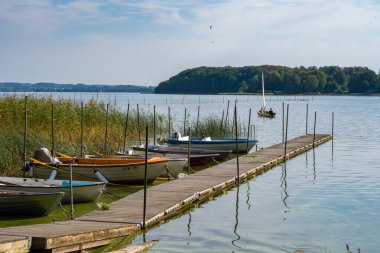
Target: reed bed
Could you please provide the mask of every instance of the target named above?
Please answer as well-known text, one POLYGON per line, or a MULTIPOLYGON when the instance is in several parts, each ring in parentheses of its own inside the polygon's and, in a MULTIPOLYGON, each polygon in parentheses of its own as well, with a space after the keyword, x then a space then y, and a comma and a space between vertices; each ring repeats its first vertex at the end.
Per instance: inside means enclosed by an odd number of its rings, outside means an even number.
MULTIPOLYGON (((50 96, 44 97, 29 96, 27 100, 27 112, 28 118, 26 156, 31 157, 34 151, 42 147, 52 149, 52 103, 54 106, 54 151, 73 156, 79 156, 81 145, 81 102, 70 99, 54 99, 50 96)), ((122 112, 109 104, 108 115, 107 143, 106 140, 106 104, 92 99, 83 104, 84 123, 83 140, 85 154, 122 152, 124 148, 124 139, 127 111, 122 112)), ((24 114, 25 98, 20 96, 5 94, 0 99, 0 175, 17 176, 22 175, 22 158, 24 138, 24 114)), ((153 112, 139 109, 140 135, 137 120, 138 116, 137 109, 133 108, 129 111, 126 146, 136 145, 145 143, 145 126, 149 125, 149 138, 151 144, 153 139, 153 112)), ((196 121, 191 121, 190 126, 193 135, 218 137, 233 136, 233 130, 231 121, 227 124, 223 123, 220 118, 210 115, 198 122, 198 130, 196 121)), ((161 136, 168 137, 168 119, 166 115, 156 113, 156 138, 161 136)), ((175 119, 171 118, 171 125, 176 124, 175 119)), ((244 132, 241 126, 238 132, 244 132)))

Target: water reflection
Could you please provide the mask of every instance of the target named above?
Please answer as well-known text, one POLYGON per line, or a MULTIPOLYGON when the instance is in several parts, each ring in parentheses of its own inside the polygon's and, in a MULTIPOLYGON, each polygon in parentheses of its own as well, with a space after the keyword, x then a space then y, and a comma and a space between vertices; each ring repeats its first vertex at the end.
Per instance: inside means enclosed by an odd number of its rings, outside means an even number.
POLYGON ((187 228, 188 234, 188 236, 191 237, 191 233, 192 235, 191 230, 191 223, 192 219, 190 211, 188 214, 189 214, 189 217, 187 226, 188 230, 187 228))
POLYGON ((238 248, 242 248, 235 243, 240 240, 241 237, 240 236, 237 231, 238 227, 239 205, 239 196, 240 184, 238 183, 237 187, 236 196, 236 200, 235 217, 234 234, 236 235, 236 239, 232 240, 231 244, 238 248))
MULTIPOLYGON (((286 178, 287 176, 287 167, 286 169, 287 164, 286 162, 282 165, 281 182, 281 187, 283 191, 281 194, 281 197, 285 208, 284 213, 290 212, 290 208, 287 203, 287 198, 288 200, 289 195, 287 191, 287 182, 286 178)), ((284 220, 286 219, 284 216, 284 220)))
POLYGON ((250 192, 251 190, 250 185, 250 181, 247 181, 247 193, 246 191, 247 195, 247 199, 246 203, 247 205, 247 209, 249 210, 251 206, 250 201, 250 192))

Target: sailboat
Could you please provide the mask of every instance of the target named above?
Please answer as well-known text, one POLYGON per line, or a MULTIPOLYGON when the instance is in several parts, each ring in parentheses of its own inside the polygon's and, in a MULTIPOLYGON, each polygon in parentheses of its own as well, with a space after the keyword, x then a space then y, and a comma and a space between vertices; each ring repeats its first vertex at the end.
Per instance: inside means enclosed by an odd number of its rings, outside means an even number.
POLYGON ((264 83, 264 79, 263 70, 262 72, 262 97, 263 105, 259 111, 258 112, 258 116, 262 117, 273 118, 275 117, 276 113, 271 110, 273 109, 268 110, 266 109, 265 92, 264 83))

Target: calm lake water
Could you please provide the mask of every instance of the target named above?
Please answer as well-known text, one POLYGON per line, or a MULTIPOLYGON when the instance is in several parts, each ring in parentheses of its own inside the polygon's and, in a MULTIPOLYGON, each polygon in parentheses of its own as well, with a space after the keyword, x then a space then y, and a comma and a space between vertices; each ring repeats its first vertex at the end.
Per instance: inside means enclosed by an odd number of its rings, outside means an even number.
MULTIPOLYGON (((380 224, 380 126, 380 97, 301 96, 267 97, 267 103, 277 114, 276 119, 262 119, 256 117, 256 112, 261 106, 260 98, 256 96, 221 96, 130 94, 100 94, 77 93, 74 98, 86 100, 93 98, 114 104, 121 110, 125 110, 128 102, 134 106, 138 103, 145 110, 153 110, 153 104, 159 112, 166 113, 169 105, 177 120, 179 130, 182 126, 184 108, 190 109, 190 118, 196 118, 198 105, 202 116, 211 114, 221 116, 230 99, 230 116, 233 112, 231 109, 236 99, 241 124, 247 124, 249 107, 253 111, 252 124, 255 125, 259 148, 282 142, 282 106, 289 104, 289 120, 288 139, 304 134, 306 130, 306 105, 309 105, 308 132, 313 133, 314 113, 317 111, 316 132, 329 134, 332 130, 332 111, 335 115, 334 130, 334 140, 288 161, 286 165, 281 165, 193 209, 180 216, 149 230, 146 235, 147 240, 160 239, 150 252, 253 252, 262 253, 291 252, 300 247, 307 248, 309 252, 345 252, 345 245, 349 244, 354 253, 359 247, 362 253, 369 252, 379 252, 380 224)), ((53 94, 53 96, 61 96, 73 98, 73 93, 53 94)), ((133 243, 142 243, 142 236, 138 236, 133 243)))

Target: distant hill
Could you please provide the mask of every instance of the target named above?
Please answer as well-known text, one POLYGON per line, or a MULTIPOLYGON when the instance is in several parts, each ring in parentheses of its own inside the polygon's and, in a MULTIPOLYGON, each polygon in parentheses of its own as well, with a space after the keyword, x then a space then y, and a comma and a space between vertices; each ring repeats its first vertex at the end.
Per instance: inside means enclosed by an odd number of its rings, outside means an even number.
POLYGON ((28 83, 8 82, 0 83, 0 91, 7 92, 132 92, 153 93, 155 87, 149 86, 123 85, 112 85, 96 84, 92 85, 82 84, 67 84, 45 83, 28 83))
POLYGON ((185 70, 165 81, 160 83, 155 89, 155 93, 182 94, 208 94, 231 93, 257 93, 261 92, 261 71, 264 71, 265 89, 267 93, 282 94, 350 94, 354 93, 367 94, 380 93, 380 76, 366 67, 342 67, 336 66, 314 67, 299 67, 293 68, 282 66, 262 65, 264 66, 230 67, 201 67, 185 70))

